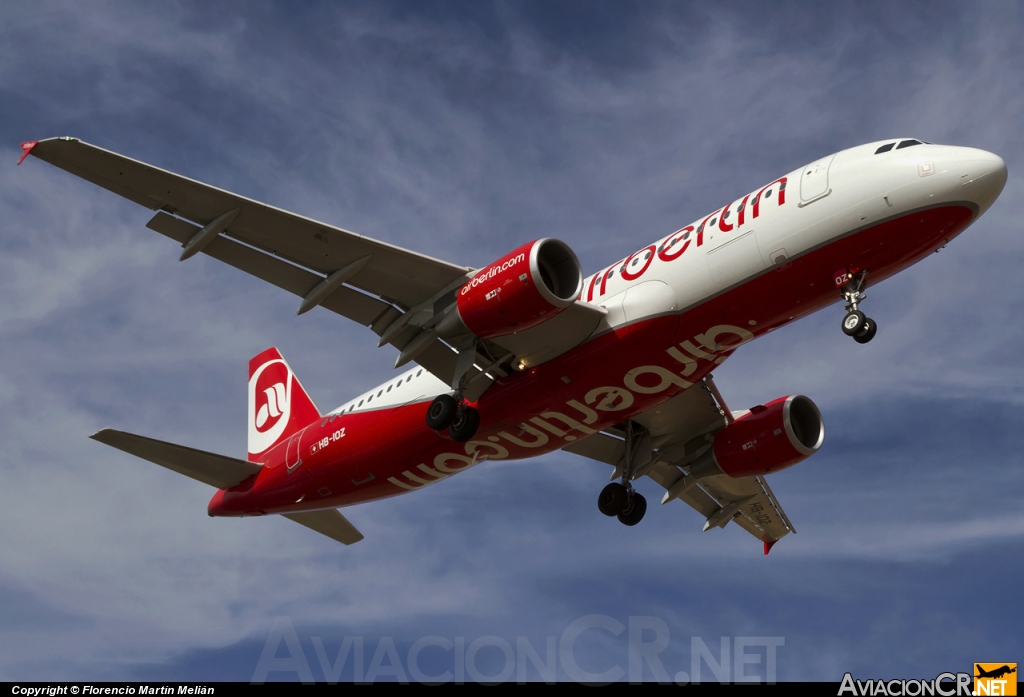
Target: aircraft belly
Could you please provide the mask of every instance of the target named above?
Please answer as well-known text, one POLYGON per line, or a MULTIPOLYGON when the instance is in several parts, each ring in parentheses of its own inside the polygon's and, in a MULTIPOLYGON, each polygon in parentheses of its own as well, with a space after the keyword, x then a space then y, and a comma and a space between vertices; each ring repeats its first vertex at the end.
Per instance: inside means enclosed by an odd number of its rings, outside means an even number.
POLYGON ((422 418, 428 402, 369 412, 343 414, 303 439, 304 448, 323 441, 323 434, 346 429, 339 446, 327 445, 322 461, 310 452, 311 490, 303 501, 289 502, 284 510, 336 507, 392 496, 426 486, 488 460, 523 459, 545 454, 651 409, 700 381, 742 344, 778 326, 840 299, 830 277, 834 268, 854 264, 871 269, 871 280, 881 279, 909 265, 964 228, 974 216, 967 206, 945 206, 912 213, 871 227, 800 256, 682 313, 642 319, 605 332, 561 357, 498 381, 480 400, 481 428, 470 443, 457 443, 428 429, 422 418), (330 492, 318 497, 313 486, 330 492))

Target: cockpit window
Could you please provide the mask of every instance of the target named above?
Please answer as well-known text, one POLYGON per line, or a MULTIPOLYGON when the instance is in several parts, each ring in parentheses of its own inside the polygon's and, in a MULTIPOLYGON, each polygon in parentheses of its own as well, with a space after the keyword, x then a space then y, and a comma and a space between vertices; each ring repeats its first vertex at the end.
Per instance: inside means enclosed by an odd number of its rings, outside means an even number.
POLYGON ((920 140, 905 140, 900 142, 896 149, 902 149, 907 147, 914 146, 922 144, 920 140))
POLYGON ((894 147, 895 143, 889 143, 879 147, 874 154, 879 154, 884 153, 890 151, 894 147))

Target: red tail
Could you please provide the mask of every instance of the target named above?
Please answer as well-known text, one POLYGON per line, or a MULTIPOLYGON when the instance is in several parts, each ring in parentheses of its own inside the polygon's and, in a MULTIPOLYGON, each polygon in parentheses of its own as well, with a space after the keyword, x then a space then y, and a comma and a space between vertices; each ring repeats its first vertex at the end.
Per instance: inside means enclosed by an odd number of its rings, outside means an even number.
POLYGON ((276 348, 270 348, 249 360, 248 402, 248 460, 259 463, 266 452, 320 417, 320 413, 276 348))

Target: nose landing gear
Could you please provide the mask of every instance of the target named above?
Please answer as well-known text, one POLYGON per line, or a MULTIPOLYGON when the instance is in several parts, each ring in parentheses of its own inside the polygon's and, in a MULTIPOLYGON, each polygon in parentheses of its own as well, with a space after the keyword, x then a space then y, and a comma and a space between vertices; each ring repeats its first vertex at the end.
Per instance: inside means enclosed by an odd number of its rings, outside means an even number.
POLYGON ((862 291, 868 274, 867 269, 854 274, 844 269, 834 274, 835 281, 846 304, 847 313, 843 318, 841 326, 845 335, 853 337, 856 342, 862 344, 870 342, 874 337, 877 331, 877 324, 858 309, 859 304, 867 297, 862 291))

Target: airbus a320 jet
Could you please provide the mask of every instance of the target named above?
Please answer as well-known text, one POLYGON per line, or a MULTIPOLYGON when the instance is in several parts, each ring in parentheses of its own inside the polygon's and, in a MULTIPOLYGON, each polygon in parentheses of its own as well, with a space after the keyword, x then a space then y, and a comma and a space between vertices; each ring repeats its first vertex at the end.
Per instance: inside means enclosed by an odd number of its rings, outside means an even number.
POLYGON ((428 257, 254 201, 67 137, 22 144, 25 152, 156 212, 146 226, 181 245, 181 261, 203 253, 300 297, 299 315, 319 306, 371 329, 381 345, 398 351, 394 367, 415 366, 326 414, 319 411, 277 349, 270 348, 249 361, 247 460, 231 458, 106 428, 91 438, 213 486, 209 516, 281 515, 348 545, 363 537, 337 508, 415 491, 486 461, 531 458, 560 449, 604 463, 612 477, 597 499, 600 512, 630 526, 641 522, 647 503, 632 483, 646 475, 665 490, 660 502, 683 501, 703 517, 704 531, 733 523, 763 542, 764 553, 794 529, 766 481, 765 475, 798 464, 821 449, 825 432, 820 411, 808 396, 787 395, 741 411, 729 410, 711 375, 742 344, 818 310, 841 302, 840 330, 861 345, 872 340, 879 326, 863 312, 866 289, 942 248, 992 206, 1007 180, 1003 159, 983 150, 898 138, 849 148, 788 173, 587 276, 568 243, 550 238, 536 239, 477 269, 428 257))

